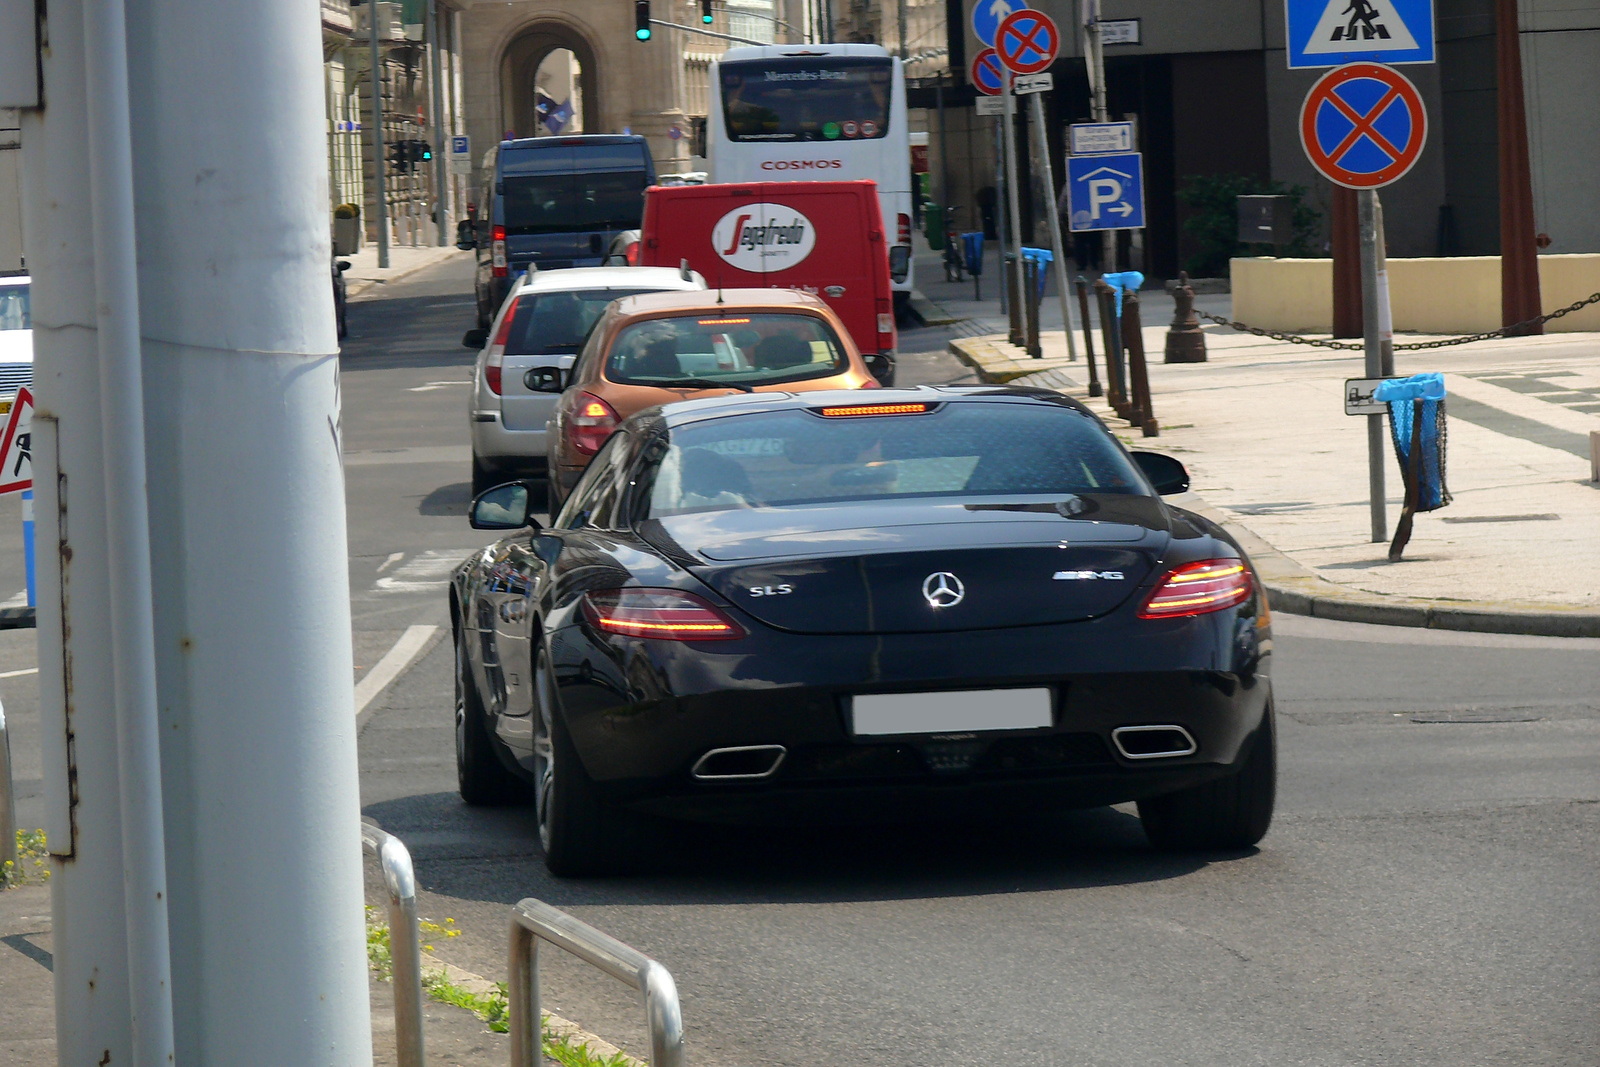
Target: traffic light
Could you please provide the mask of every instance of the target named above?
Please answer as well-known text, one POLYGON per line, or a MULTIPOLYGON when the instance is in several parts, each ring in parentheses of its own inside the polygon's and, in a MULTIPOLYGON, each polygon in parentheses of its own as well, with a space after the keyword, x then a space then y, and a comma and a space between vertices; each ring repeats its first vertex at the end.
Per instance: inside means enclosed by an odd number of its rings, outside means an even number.
POLYGON ((433 157, 432 148, 429 142, 420 140, 412 141, 413 149, 413 160, 419 162, 427 162, 431 161, 433 157))
POLYGON ((709 25, 714 22, 714 17, 712 7, 712 0, 700 0, 701 17, 703 24, 709 25))
POLYGON ((389 146, 389 162, 396 173, 404 173, 409 172, 411 165, 411 159, 409 142, 403 141, 396 141, 389 146))
POLYGON ((635 9, 636 25, 635 36, 638 41, 648 41, 652 35, 652 30, 650 22, 650 0, 635 0, 635 9))

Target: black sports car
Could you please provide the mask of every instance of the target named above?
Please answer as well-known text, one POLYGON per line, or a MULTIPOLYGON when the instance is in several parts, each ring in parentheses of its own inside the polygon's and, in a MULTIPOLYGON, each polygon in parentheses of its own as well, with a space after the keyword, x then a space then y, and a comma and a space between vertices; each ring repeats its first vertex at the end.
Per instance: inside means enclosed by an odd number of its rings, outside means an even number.
POLYGON ((456 737, 461 795, 475 805, 534 797, 547 865, 557 874, 597 873, 627 864, 641 816, 738 819, 924 816, 986 805, 1023 811, 1135 801, 1150 841, 1164 848, 1246 847, 1261 839, 1271 818, 1276 778, 1268 610, 1247 558, 1225 530, 1158 497, 1188 488, 1182 464, 1158 453, 1127 453, 1092 413, 1061 394, 1012 388, 960 387, 708 398, 649 409, 624 422, 595 457, 549 530, 532 523, 530 485, 509 482, 473 501, 474 527, 516 531, 471 557, 455 571, 449 594, 457 657, 456 737))

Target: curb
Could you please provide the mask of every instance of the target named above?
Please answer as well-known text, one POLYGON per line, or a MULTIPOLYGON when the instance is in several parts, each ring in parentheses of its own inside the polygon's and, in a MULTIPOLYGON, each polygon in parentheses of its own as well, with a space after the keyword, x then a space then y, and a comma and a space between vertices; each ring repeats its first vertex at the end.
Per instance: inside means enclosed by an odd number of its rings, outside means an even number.
MULTIPOLYGON (((1269 608, 1280 612, 1339 621, 1457 631, 1574 638, 1600 638, 1600 613, 1577 609, 1566 611, 1535 604, 1443 600, 1371 594, 1332 583, 1277 549, 1229 515, 1205 502, 1197 494, 1187 493, 1173 501, 1229 530, 1249 555, 1268 594, 1269 608)), ((974 370, 981 381, 994 385, 1012 382, 1071 392, 1063 384, 1078 385, 1057 369, 1029 370, 1010 354, 1019 351, 1002 337, 956 338, 947 345, 951 354, 974 370), (1032 374, 1034 382, 1021 382, 1032 374)))
POLYGON ((920 290, 912 289, 909 304, 911 311, 923 326, 938 326, 954 324, 963 320, 929 299, 920 290))
POLYGON ((363 294, 374 287, 400 281, 428 268, 447 261, 464 250, 448 248, 449 254, 439 256, 402 268, 387 268, 391 272, 382 278, 366 278, 347 282, 346 293, 347 300, 363 294))

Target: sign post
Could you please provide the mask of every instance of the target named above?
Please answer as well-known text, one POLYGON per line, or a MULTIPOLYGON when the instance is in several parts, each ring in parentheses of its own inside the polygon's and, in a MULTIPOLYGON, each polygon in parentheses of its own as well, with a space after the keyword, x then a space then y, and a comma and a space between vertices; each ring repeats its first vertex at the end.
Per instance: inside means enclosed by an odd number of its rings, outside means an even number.
MULTIPOLYGON (((1333 183, 1357 190, 1366 376, 1371 380, 1391 372, 1392 334, 1387 278, 1383 263, 1381 209, 1376 190, 1399 179, 1414 165, 1426 141, 1427 119, 1419 92, 1403 74, 1385 65, 1362 61, 1347 63, 1324 74, 1310 89, 1303 104, 1299 123, 1302 145, 1313 166, 1333 183)), ((1384 482, 1385 448, 1382 414, 1368 415, 1369 480, 1372 542, 1387 541, 1384 482)), ((1357 8, 1370 2, 1356 0, 1357 8)))
MULTIPOLYGON (((1018 191, 1014 121, 1015 113, 1015 97, 1013 85, 1018 75, 1035 76, 1048 69, 1059 51, 1060 33, 1052 19, 1040 12, 1024 8, 1011 12, 1000 21, 995 31, 994 44, 995 53, 1006 69, 1004 129, 1006 162, 1008 170, 1007 193, 1011 227, 1013 260, 1007 267, 1017 279, 1014 292, 1022 293, 1025 284, 1022 274, 1020 209, 1018 191)), ((1066 306, 1065 276, 1060 274, 1063 310, 1066 306)), ((1070 319, 1066 321, 1068 342, 1072 343, 1070 319)), ((1040 107, 1039 98, 1034 95, 1036 113, 1040 107)), ((1059 252, 1055 255, 1059 265, 1063 262, 1059 252)), ((1039 122, 1042 131, 1042 116, 1039 122)))

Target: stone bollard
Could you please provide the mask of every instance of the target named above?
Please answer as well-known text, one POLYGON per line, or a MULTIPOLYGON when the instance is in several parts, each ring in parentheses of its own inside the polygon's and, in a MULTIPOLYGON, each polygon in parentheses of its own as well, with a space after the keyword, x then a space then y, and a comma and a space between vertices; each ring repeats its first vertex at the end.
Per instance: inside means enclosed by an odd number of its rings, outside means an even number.
POLYGON ((1189 282, 1186 272, 1180 272, 1179 283, 1173 290, 1175 302, 1175 313, 1166 338, 1164 363, 1190 363, 1207 361, 1205 338, 1194 309, 1195 294, 1189 282))

